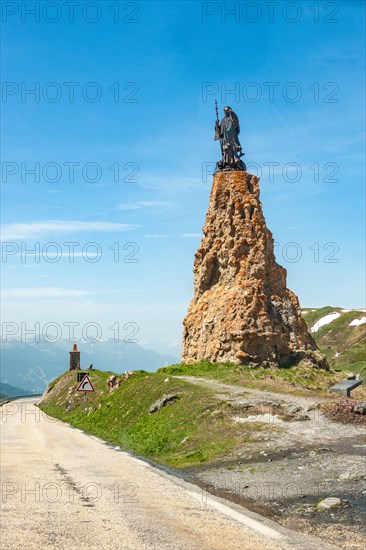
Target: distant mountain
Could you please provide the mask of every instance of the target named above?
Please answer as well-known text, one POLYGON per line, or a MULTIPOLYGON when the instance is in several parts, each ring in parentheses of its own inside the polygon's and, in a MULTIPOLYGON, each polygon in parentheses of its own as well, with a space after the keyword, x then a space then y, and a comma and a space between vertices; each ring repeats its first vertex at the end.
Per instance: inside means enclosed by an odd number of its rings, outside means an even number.
POLYGON ((362 378, 366 379, 366 309, 354 310, 347 310, 339 307, 327 306, 322 308, 308 308, 302 311, 302 315, 308 326, 321 351, 325 353, 332 368, 337 369, 347 370, 360 373, 362 378))
MULTIPOLYGON (((21 388, 28 393, 42 393, 50 381, 54 379, 69 368, 69 352, 72 348, 72 344, 67 339, 54 343, 42 340, 38 343, 33 341, 23 342, 16 339, 1 343, 1 358, 0 379, 4 383, 21 388)), ((77 341, 78 348, 81 352, 81 368, 87 368, 91 362, 95 368, 107 371, 122 372, 126 370, 140 370, 154 371, 167 364, 180 362, 178 357, 162 354, 142 348, 138 344, 119 342, 110 339, 93 343, 81 341, 77 341)))
POLYGON ((27 395, 30 393, 20 388, 15 387, 5 383, 0 382, 0 399, 3 399, 9 397, 15 397, 20 396, 27 395))

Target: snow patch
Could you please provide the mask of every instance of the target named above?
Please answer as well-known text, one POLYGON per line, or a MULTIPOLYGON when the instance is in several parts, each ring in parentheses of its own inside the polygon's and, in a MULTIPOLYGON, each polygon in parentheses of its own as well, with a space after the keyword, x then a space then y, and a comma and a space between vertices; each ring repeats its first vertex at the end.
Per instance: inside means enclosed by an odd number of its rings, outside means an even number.
POLYGON ((312 333, 317 332, 321 327, 326 325, 330 323, 339 317, 341 314, 337 312, 333 312, 333 313, 327 315, 317 321, 310 329, 312 333))
POLYGON ((355 319, 349 323, 349 326, 358 326, 362 324, 366 323, 366 318, 365 316, 360 319, 355 319))

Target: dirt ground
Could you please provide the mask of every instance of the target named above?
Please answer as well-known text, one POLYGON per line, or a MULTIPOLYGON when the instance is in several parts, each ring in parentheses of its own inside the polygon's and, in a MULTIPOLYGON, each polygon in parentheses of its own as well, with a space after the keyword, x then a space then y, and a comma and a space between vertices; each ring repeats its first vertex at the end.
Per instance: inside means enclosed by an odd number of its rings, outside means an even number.
POLYGON ((188 473, 192 480, 221 498, 242 504, 248 508, 268 516, 283 525, 310 535, 315 535, 327 542, 345 549, 364 550, 366 538, 366 436, 364 426, 337 423, 325 417, 317 406, 329 400, 323 397, 309 397, 279 394, 224 384, 215 381, 188 377, 181 377, 194 383, 211 387, 219 398, 228 402, 233 409, 233 421, 242 424, 244 434, 247 424, 255 421, 261 428, 254 440, 244 443, 239 452, 226 460, 211 467, 191 469, 188 473), (318 510, 317 503, 327 497, 341 498, 341 504, 327 510, 318 510), (285 419, 280 408, 287 408, 293 416, 285 419))

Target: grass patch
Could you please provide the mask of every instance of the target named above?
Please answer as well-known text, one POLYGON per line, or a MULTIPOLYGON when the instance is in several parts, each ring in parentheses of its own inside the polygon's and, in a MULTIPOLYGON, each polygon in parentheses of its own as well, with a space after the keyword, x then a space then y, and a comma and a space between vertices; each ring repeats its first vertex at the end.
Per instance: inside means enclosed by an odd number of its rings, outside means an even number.
POLYGON ((291 393, 299 395, 309 395, 309 393, 327 393, 328 388, 333 385, 342 378, 342 374, 332 373, 319 369, 309 368, 296 366, 276 369, 268 369, 259 367, 253 368, 230 363, 211 363, 208 361, 201 361, 196 363, 171 365, 158 370, 158 373, 163 373, 167 375, 184 376, 192 376, 215 380, 229 384, 237 385, 282 393, 291 393))
POLYGON ((244 431, 242 426, 233 422, 234 412, 226 403, 217 399, 210 390, 184 381, 173 378, 165 382, 166 374, 137 371, 129 380, 124 380, 120 388, 111 393, 107 388, 107 379, 111 373, 95 370, 89 375, 96 390, 94 394, 89 394, 87 403, 83 403, 83 396, 75 392, 77 385, 75 371, 66 373, 55 382, 40 406, 44 412, 115 444, 126 450, 130 450, 164 464, 181 468, 209 463, 229 455, 251 439, 257 430, 250 427, 244 431), (165 394, 177 393, 180 398, 151 415, 147 412, 151 405, 165 394))
POLYGON ((362 316, 361 312, 352 309, 352 311, 341 313, 341 316, 330 323, 322 327, 313 335, 320 349, 326 356, 331 367, 341 371, 359 373, 362 379, 366 379, 366 325, 364 324, 357 326, 349 326, 350 322, 362 316))

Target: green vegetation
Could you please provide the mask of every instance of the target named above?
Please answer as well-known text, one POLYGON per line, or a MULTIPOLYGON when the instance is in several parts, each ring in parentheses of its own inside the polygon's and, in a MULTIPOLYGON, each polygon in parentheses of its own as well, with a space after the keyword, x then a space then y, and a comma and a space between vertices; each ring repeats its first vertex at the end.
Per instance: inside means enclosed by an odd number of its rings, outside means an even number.
POLYGON ((336 374, 331 374, 326 371, 298 366, 285 368, 273 369, 243 366, 231 363, 211 363, 208 361, 200 361, 200 362, 189 364, 180 364, 172 365, 159 369, 157 373, 163 373, 167 375, 184 376, 192 376, 215 380, 229 384, 237 385, 282 393, 290 393, 300 395, 309 395, 311 391, 318 392, 326 392, 330 386, 338 381, 341 377, 336 374))
POLYGON ((314 309, 316 308, 306 309, 307 313, 302 315, 309 329, 319 320, 329 314, 333 312, 337 312, 341 313, 341 308, 334 307, 330 306, 323 306, 325 307, 314 309))
POLYGON ((339 308, 334 308, 326 305, 326 307, 310 311, 303 316, 309 328, 317 321, 330 313, 335 312, 341 313, 339 317, 330 323, 322 327, 313 335, 321 351, 326 355, 331 368, 335 369, 341 372, 350 372, 359 373, 362 379, 366 380, 366 324, 355 326, 349 326, 349 323, 355 319, 361 318, 365 313, 355 310, 344 312, 339 308))
POLYGON ((209 390, 172 377, 167 382, 165 373, 150 373, 137 370, 132 377, 123 381, 121 387, 110 393, 107 387, 107 380, 111 373, 94 370, 90 376, 96 390, 94 394, 89 394, 87 403, 83 403, 83 396, 76 393, 76 371, 67 373, 51 384, 52 388, 40 405, 41 409, 47 413, 123 448, 143 455, 161 463, 176 467, 186 467, 212 462, 221 457, 229 458, 230 454, 253 438, 262 425, 243 425, 233 422, 234 412, 227 403, 220 400, 209 390), (164 395, 176 393, 180 398, 153 414, 148 414, 148 410, 153 403, 164 395))

